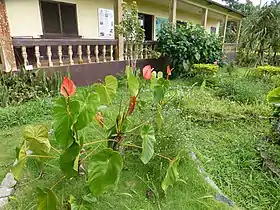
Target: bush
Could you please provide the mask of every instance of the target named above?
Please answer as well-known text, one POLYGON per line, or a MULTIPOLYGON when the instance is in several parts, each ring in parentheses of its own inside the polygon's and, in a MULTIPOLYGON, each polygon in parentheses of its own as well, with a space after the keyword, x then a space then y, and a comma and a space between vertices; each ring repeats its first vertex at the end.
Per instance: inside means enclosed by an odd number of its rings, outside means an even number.
POLYGON ((176 29, 172 26, 164 26, 160 31, 158 37, 158 45, 157 49, 163 56, 167 56, 170 60, 170 62, 175 69, 174 74, 176 76, 185 76, 189 73, 191 66, 195 63, 213 63, 217 60, 221 64, 222 52, 222 44, 218 38, 216 34, 210 34, 201 27, 188 23, 185 25, 178 25, 176 29))
POLYGON ((280 72, 280 67, 267 65, 265 66, 259 66, 256 68, 251 69, 250 71, 252 75, 261 76, 269 76, 278 75, 280 72))
POLYGON ((7 73, 3 72, 0 76, 0 107, 5 107, 11 105, 18 105, 25 102, 43 97, 49 96, 53 96, 57 95, 60 87, 61 80, 61 74, 58 72, 54 73, 52 77, 47 77, 45 72, 40 72, 39 70, 35 71, 27 71, 23 69, 18 73, 7 73))
POLYGON ((192 69, 194 73, 194 74, 207 75, 213 75, 217 73, 219 69, 219 66, 214 64, 194 64, 192 67, 192 69))

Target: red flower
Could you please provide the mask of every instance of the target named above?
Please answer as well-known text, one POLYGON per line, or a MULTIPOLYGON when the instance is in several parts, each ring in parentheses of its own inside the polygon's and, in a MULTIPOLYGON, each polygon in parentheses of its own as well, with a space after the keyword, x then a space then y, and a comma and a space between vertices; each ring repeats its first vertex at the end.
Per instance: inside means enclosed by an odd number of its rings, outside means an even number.
POLYGON ((149 65, 147 65, 143 68, 142 73, 143 71, 143 76, 145 80, 150 80, 152 78, 152 74, 153 68, 149 65))
POLYGON ((167 68, 166 73, 167 71, 167 79, 168 81, 170 74, 171 76, 171 72, 174 70, 170 68, 170 65, 168 65, 167 68))
POLYGON ((76 90, 76 87, 73 81, 66 76, 65 76, 61 85, 61 94, 66 97, 69 97, 75 94, 76 90))
POLYGON ((133 112, 135 108, 136 104, 136 96, 131 96, 130 99, 129 107, 128 111, 128 115, 131 115, 133 112))

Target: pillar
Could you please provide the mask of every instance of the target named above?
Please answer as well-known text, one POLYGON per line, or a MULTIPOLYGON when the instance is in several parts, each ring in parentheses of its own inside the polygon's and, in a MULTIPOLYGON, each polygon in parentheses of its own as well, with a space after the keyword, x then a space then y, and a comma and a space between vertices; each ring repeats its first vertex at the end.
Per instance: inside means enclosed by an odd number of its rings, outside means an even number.
POLYGON ((236 42, 238 45, 239 41, 241 32, 242 23, 242 20, 240 20, 238 24, 237 33, 237 37, 236 42))
POLYGON ((223 35, 222 39, 223 37, 222 41, 223 45, 225 42, 227 27, 228 19, 228 15, 225 16, 225 17, 223 29, 223 35))
POLYGON ((207 28, 207 24, 208 14, 208 8, 204 9, 203 10, 202 23, 201 24, 205 30, 207 28))
POLYGON ((12 39, 10 33, 10 29, 7 14, 6 7, 4 1, 5 0, 0 0, 0 55, 2 63, 3 70, 8 71, 16 70, 17 69, 16 64, 14 52, 12 43, 12 39))
MULTIPOLYGON (((123 0, 114 0, 114 9, 115 23, 116 25, 120 23, 122 20, 123 15, 122 6, 123 0)), ((124 55, 124 40, 122 36, 115 33, 115 39, 119 40, 118 41, 117 46, 116 60, 124 60, 123 53, 124 55)))
POLYGON ((176 16, 177 4, 177 0, 170 0, 169 13, 169 23, 175 25, 176 25, 176 16))

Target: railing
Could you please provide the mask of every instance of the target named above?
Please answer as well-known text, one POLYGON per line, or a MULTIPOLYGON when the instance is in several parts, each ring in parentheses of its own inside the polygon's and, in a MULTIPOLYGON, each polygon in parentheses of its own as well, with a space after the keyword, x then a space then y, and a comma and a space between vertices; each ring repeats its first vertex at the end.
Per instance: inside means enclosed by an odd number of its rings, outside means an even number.
POLYGON ((32 65, 37 68, 44 67, 48 67, 79 64, 97 62, 103 62, 114 61, 116 58, 116 54, 117 40, 104 40, 82 39, 25 39, 19 38, 17 39, 13 39, 13 46, 14 46, 17 63, 19 65, 29 66, 32 65))
MULTIPOLYGON (((117 51, 117 46, 118 40, 86 39, 43 39, 21 38, 14 38, 13 43, 17 64, 18 67, 22 65, 29 68, 33 68, 48 67, 92 63, 115 61, 118 56, 116 55, 117 51)), ((124 60, 129 60, 133 57, 135 59, 147 59, 152 57, 152 51, 155 50, 156 42, 152 41, 147 41, 142 44, 144 45, 132 46, 124 45, 124 53, 123 51, 124 60), (139 52, 137 49, 141 50, 139 54, 133 52, 139 52)))
POLYGON ((148 59, 152 58, 152 52, 156 49, 157 43, 156 41, 146 41, 142 44, 138 45, 132 45, 125 43, 124 46, 124 60, 131 60, 144 59, 148 59))

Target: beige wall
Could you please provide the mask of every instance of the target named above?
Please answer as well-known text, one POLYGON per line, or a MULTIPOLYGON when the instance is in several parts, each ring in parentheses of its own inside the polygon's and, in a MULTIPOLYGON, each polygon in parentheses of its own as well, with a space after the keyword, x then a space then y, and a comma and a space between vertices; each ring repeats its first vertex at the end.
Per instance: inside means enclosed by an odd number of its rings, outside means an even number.
MULTIPOLYGON (((39 0, 7 0, 5 1, 7 9, 9 24, 10 24, 11 32, 12 37, 30 37, 37 38, 43 34, 42 27, 39 3, 39 0)), ((63 2, 73 3, 77 5, 78 21, 78 27, 79 35, 85 38, 98 38, 98 8, 113 9, 114 5, 114 0, 59 0, 63 2)), ((160 17, 169 18, 169 11, 168 6, 163 6, 156 3, 146 2, 142 0, 138 0, 139 12, 153 15, 156 17, 160 17)), ((195 24, 201 24, 201 16, 192 14, 182 11, 178 9, 177 14, 177 19, 183 21, 189 21, 195 24)), ((217 27, 217 33, 219 28, 219 20, 209 18, 207 25, 207 30, 210 31, 211 26, 217 27)))
MULTIPOLYGON (((39 38, 43 33, 42 28, 41 17, 40 13, 39 0, 6 0, 6 5, 8 13, 8 18, 11 29, 11 35, 14 37, 21 37, 19 36, 39 38)), ((113 9, 114 5, 114 0, 59 0, 62 2, 72 3, 77 5, 78 23, 78 28, 79 34, 84 38, 98 38, 98 8, 113 9)))

